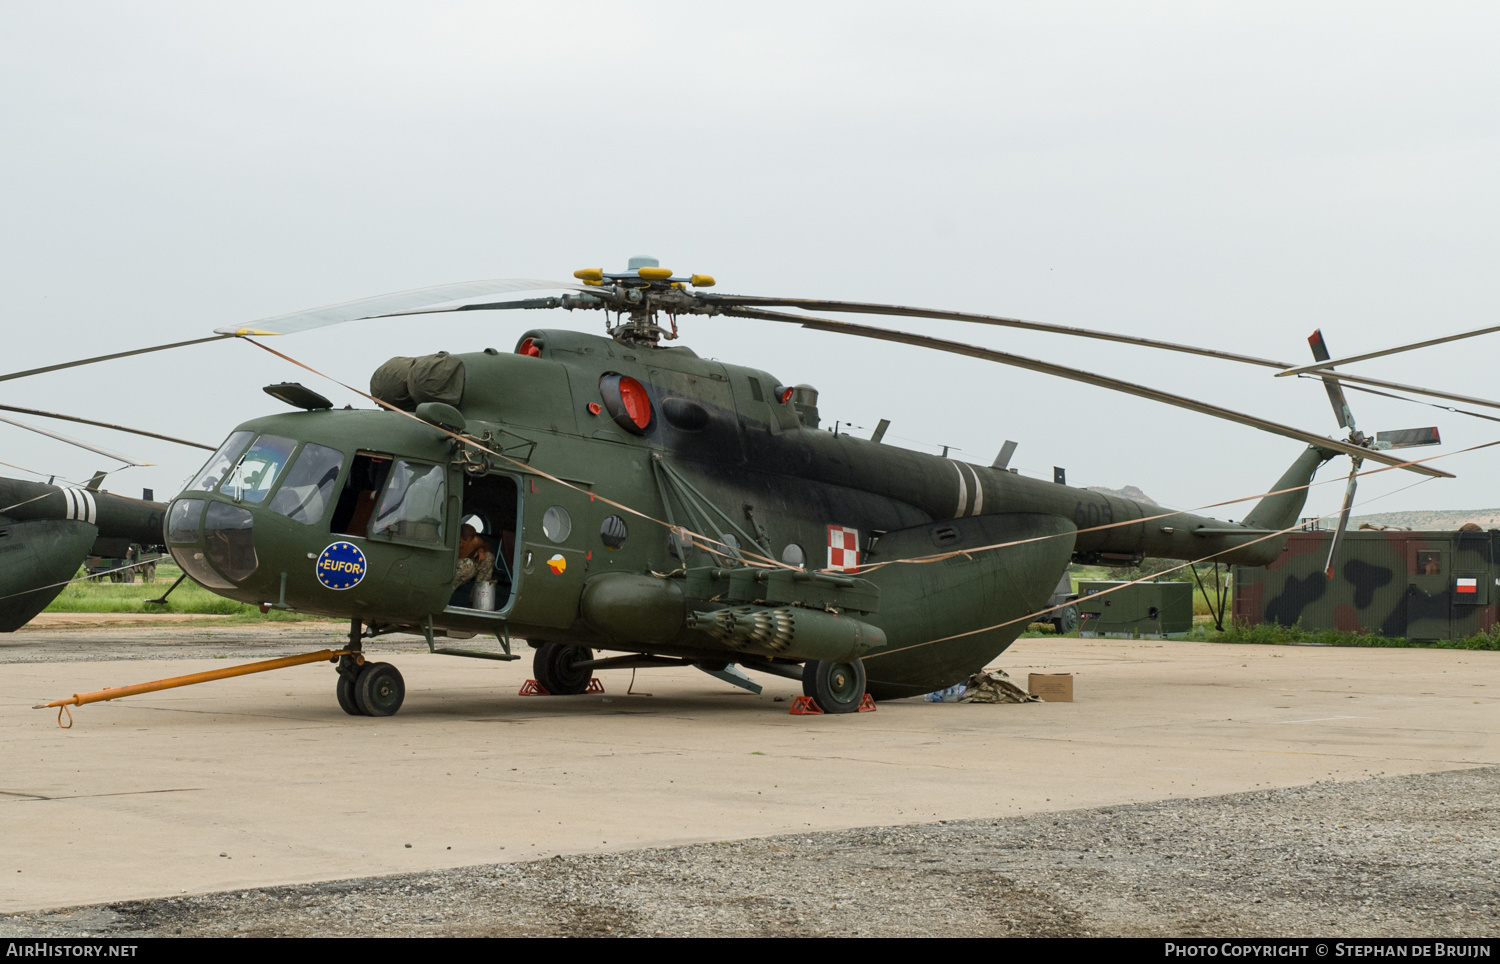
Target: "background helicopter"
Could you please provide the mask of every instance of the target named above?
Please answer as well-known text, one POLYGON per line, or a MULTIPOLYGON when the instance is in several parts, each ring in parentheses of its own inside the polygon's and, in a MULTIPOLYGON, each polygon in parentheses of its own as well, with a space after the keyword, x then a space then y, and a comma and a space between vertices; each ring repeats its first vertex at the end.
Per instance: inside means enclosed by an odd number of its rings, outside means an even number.
MULTIPOLYGON (((1281 550, 1275 533, 1296 523, 1312 473, 1337 453, 1440 477, 1448 474, 1386 454, 1388 448, 1437 442, 1435 429, 1340 441, 1159 390, 980 347, 920 335, 768 310, 771 306, 945 318, 1103 339, 1286 369, 1287 363, 1115 334, 973 314, 855 303, 709 294, 708 276, 677 277, 644 257, 623 272, 577 271, 577 286, 543 282, 479 282, 396 293, 219 330, 217 338, 286 334, 363 318, 448 311, 556 308, 613 311, 607 337, 538 329, 522 335, 515 351, 393 359, 374 374, 371 395, 384 410, 339 411, 320 393, 289 383, 266 390, 300 410, 241 424, 171 506, 165 537, 176 560, 201 584, 232 599, 352 618, 350 649, 385 631, 423 632, 438 652, 509 659, 512 632, 536 645, 536 677, 553 693, 580 692, 596 668, 692 664, 719 671, 729 662, 796 678, 826 712, 852 712, 868 691, 879 699, 920 694, 963 678, 1003 651, 1045 601, 1070 560, 1132 562, 1151 556, 1265 564, 1281 550), (936 456, 820 429, 816 390, 785 385, 767 372, 712 361, 670 345, 682 314, 757 318, 968 355, 1142 396, 1309 443, 1307 448, 1239 525, 1142 504, 936 456), (458 526, 467 518, 486 536, 498 579, 494 604, 452 591, 458 526), (506 646, 503 655, 435 647, 436 636, 494 632, 506 646), (572 286, 567 295, 452 305, 505 291, 572 286), (596 660, 593 648, 628 654, 596 660)), ((388 716, 400 707, 405 685, 393 666, 343 659, 337 694, 346 712, 388 716)), ((90 364, 96 357, 21 374, 90 364)))

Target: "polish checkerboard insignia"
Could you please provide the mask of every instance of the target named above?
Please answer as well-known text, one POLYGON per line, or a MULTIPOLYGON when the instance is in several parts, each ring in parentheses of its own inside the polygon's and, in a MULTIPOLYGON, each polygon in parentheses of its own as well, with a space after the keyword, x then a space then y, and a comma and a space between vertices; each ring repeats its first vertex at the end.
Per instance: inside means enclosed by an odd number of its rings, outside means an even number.
POLYGON ((827 525, 828 553, 827 569, 832 571, 857 572, 859 567, 859 530, 843 526, 827 525))

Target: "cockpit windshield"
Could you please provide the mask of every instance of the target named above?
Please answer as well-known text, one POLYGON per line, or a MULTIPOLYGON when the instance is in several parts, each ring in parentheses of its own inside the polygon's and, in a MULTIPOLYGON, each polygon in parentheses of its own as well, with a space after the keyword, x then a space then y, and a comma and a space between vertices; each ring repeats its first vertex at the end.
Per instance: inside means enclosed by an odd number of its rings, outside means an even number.
POLYGON ((221 485, 220 492, 239 501, 259 503, 264 500, 274 484, 279 473, 286 464, 297 444, 295 440, 269 435, 259 437, 246 453, 238 460, 221 485))
POLYGON ((252 437, 252 433, 247 431, 235 431, 210 459, 187 489, 201 491, 212 491, 232 465, 239 454, 243 452, 252 437))

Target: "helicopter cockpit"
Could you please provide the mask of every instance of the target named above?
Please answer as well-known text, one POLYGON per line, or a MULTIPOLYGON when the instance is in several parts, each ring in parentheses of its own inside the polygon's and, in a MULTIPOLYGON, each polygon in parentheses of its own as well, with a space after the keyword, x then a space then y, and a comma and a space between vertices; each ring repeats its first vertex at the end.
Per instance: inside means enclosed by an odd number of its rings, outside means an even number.
POLYGON ((263 606, 333 614, 362 609, 372 618, 458 610, 469 616, 502 616, 515 595, 521 487, 511 477, 497 474, 472 478, 452 467, 443 439, 381 412, 319 410, 270 416, 246 424, 233 432, 168 509, 165 534, 169 550, 189 577, 222 594, 263 606), (460 526, 472 524, 494 569, 481 582, 454 587, 460 526), (353 448, 343 439, 379 437, 393 448, 382 452, 353 448))

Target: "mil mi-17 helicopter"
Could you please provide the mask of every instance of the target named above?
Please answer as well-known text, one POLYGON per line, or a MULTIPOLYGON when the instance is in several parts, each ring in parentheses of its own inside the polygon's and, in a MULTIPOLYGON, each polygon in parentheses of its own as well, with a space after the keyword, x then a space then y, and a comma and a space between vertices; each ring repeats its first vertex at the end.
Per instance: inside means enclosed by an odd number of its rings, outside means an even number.
MULTIPOLYGON (((371 298, 218 330, 216 338, 286 334, 353 320, 452 311, 555 308, 612 312, 605 336, 536 328, 521 334, 515 350, 391 359, 370 380, 375 410, 336 410, 325 396, 294 382, 266 387, 294 410, 241 423, 168 508, 164 542, 185 573, 213 592, 248 603, 350 619, 349 654, 339 659, 336 697, 350 715, 391 716, 405 699, 402 675, 388 663, 363 661, 363 642, 391 632, 420 633, 441 654, 510 659, 513 635, 533 645, 536 680, 551 694, 581 693, 597 669, 680 665, 720 672, 729 664, 795 679, 825 713, 855 712, 865 700, 915 696, 961 681, 1005 650, 1046 602, 1070 561, 1130 564, 1149 556, 1265 565, 1279 554, 1318 466, 1339 454, 1448 478, 1450 474, 1387 454, 1388 449, 1438 441, 1435 428, 1368 438, 1354 430, 1343 442, 1116 379, 937 338, 768 310, 777 307, 928 317, 1043 330, 1188 352, 1283 369, 1288 363, 1113 334, 972 314, 865 304, 714 294, 708 276, 677 277, 649 258, 636 258, 624 272, 578 271, 578 284, 502 281, 449 285, 371 298), (1238 525, 1186 512, 1163 519, 1159 507, 974 464, 820 429, 817 390, 670 345, 683 314, 756 318, 980 357, 1158 400, 1309 443, 1238 525), (461 546, 481 545, 493 577, 455 586, 461 546), (502 654, 436 646, 436 638, 495 634, 502 654), (567 294, 475 304, 472 300, 530 288, 570 288, 567 294)), ((112 358, 211 340, 206 338, 106 356, 112 358)), ((33 374, 103 360, 96 357, 17 374, 33 374)))

